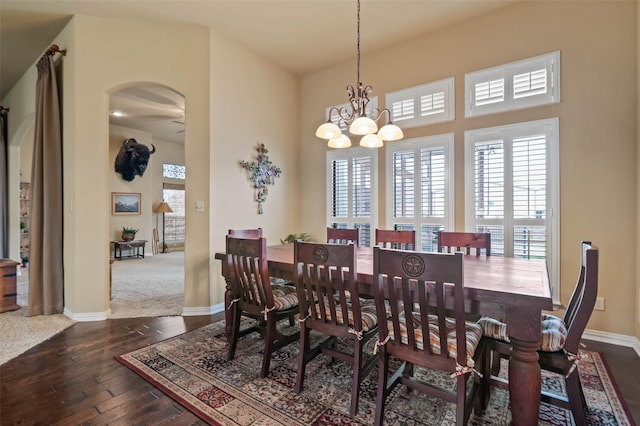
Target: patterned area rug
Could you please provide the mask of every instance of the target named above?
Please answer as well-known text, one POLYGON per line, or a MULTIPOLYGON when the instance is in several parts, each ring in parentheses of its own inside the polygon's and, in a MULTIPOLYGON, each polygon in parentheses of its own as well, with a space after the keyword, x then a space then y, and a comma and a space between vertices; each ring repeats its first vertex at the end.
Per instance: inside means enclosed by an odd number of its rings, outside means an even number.
MULTIPOLYGON (((259 379, 263 344, 257 333, 253 333, 239 340, 235 360, 225 361, 228 347, 224 333, 224 320, 117 357, 119 361, 140 375, 207 422, 216 425, 371 425, 375 409, 377 372, 375 368, 361 386, 359 414, 355 418, 349 417, 351 366, 341 361, 332 361, 321 354, 307 366, 304 391, 299 395, 293 390, 296 377, 298 341, 289 345, 273 354, 270 372, 267 378, 259 379)), ((587 413, 588 425, 631 425, 624 401, 620 398, 603 359, 599 353, 585 351, 579 366, 579 370, 589 408, 587 413)), ((399 385, 390 396, 391 401, 385 413, 385 425, 455 425, 455 405, 414 392, 409 394, 399 385)), ((468 424, 479 425, 507 425, 511 419, 507 392, 493 388, 489 407, 481 417, 473 414, 468 424)), ((574 422, 569 411, 542 403, 539 421, 540 425, 570 425, 574 422)), ((549 373, 543 373, 543 388, 564 389, 562 377, 549 373)), ((419 369, 415 374, 430 375, 430 380, 453 386, 453 382, 447 375, 419 369)), ((287 334, 298 330, 287 326, 285 320, 280 327, 287 334)))

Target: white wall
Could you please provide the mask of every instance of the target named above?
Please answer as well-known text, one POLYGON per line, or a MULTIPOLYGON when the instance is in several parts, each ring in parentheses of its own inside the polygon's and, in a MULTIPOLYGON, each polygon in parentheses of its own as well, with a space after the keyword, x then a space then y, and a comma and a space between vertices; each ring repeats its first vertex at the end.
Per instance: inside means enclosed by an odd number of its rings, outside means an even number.
MULTIPOLYGON (((224 251, 225 235, 230 228, 249 228, 262 227, 269 244, 278 244, 280 239, 293 232, 299 232, 299 159, 300 141, 298 137, 298 80, 287 72, 250 52, 242 46, 212 32, 211 77, 211 131, 212 145, 210 161, 211 167, 211 212, 210 219, 212 256, 216 251, 224 251), (269 187, 269 193, 264 206, 264 214, 258 215, 253 190, 248 181, 246 171, 240 167, 239 161, 243 160, 251 162, 255 160, 256 148, 260 143, 264 143, 270 160, 283 171, 281 177, 275 179, 275 185, 269 187)), ((220 261, 212 260, 212 300, 222 303, 225 284, 220 271, 220 261)))

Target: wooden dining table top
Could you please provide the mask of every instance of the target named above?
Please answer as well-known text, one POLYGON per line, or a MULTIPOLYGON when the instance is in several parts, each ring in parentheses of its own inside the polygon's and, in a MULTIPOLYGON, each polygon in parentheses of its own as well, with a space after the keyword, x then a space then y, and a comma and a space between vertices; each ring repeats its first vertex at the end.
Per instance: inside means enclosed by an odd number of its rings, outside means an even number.
MULTIPOLYGON (((464 283, 467 298, 471 300, 504 304, 523 304, 541 309, 548 310, 553 308, 551 293, 546 263, 544 260, 536 260, 496 256, 477 256, 465 255, 463 263, 464 283)), ((274 275, 293 280, 293 244, 267 246, 267 256, 270 270, 274 275)), ((358 282, 364 285, 371 285, 373 281, 373 249, 369 247, 356 247, 357 259, 358 282)), ((222 260, 224 253, 219 253, 216 257, 222 260)))

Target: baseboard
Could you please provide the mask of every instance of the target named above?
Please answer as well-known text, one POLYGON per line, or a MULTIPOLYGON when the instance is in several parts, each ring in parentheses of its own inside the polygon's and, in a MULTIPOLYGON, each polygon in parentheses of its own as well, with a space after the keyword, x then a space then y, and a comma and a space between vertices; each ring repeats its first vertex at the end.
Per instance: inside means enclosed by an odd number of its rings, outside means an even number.
POLYGON ((633 348, 640 357, 640 340, 634 336, 630 336, 613 333, 609 333, 595 330, 590 330, 588 329, 583 332, 582 338, 595 341, 633 348))
POLYGON ((79 313, 79 314, 74 313, 66 308, 64 310, 64 315, 65 315, 73 320, 80 322, 103 321, 107 319, 110 314, 110 309, 104 312, 79 313))
MULTIPOLYGON (((79 322, 102 321, 108 319, 111 314, 111 310, 109 309, 104 312, 83 313, 77 314, 65 308, 63 313, 71 319, 79 322)), ((210 315, 225 311, 224 310, 224 303, 220 303, 209 307, 184 307, 182 314, 184 316, 193 316, 210 315)))
POLYGON ((191 316, 210 315, 225 311, 224 310, 224 303, 219 303, 221 304, 214 305, 207 307, 183 307, 182 316, 191 316))

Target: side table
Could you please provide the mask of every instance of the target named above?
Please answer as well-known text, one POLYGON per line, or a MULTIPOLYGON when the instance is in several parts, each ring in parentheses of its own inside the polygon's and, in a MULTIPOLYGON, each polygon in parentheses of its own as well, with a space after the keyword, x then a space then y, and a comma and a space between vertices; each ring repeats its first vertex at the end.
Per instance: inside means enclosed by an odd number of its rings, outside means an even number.
POLYGON ((114 247, 113 257, 116 259, 121 260, 124 258, 145 258, 145 246, 148 240, 133 240, 131 241, 113 241, 114 247), (129 254, 123 257, 122 251, 123 249, 128 250, 129 254))
POLYGON ((20 309, 20 307, 17 303, 17 286, 16 282, 17 272, 17 267, 20 263, 12 260, 3 258, 4 259, 0 259, 0 313, 20 309))

